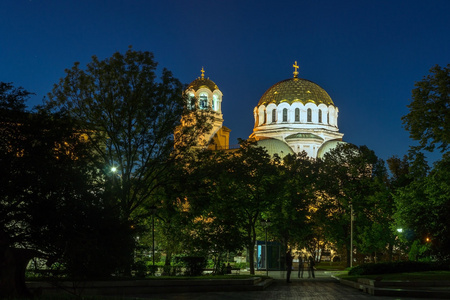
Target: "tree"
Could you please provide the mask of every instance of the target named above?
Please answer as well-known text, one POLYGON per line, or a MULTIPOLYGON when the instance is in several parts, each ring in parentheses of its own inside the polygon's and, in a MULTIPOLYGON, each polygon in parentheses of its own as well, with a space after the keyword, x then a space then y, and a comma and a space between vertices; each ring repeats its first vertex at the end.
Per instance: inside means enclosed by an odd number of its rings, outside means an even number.
POLYGON ((156 78, 156 63, 152 53, 148 52, 135 51, 130 48, 125 54, 116 52, 109 58, 101 60, 94 56, 84 71, 77 63, 66 71, 66 77, 56 84, 46 103, 47 109, 67 112, 70 116, 78 121, 79 128, 88 135, 88 139, 96 145, 96 150, 103 162, 106 172, 114 167, 115 172, 109 172, 113 187, 113 195, 120 209, 123 218, 135 224, 150 217, 152 213, 149 208, 158 204, 158 195, 162 187, 172 182, 172 162, 179 157, 176 152, 184 149, 181 144, 174 148, 174 140, 184 141, 183 146, 190 146, 197 136, 188 130, 196 128, 196 133, 200 134, 203 122, 191 122, 193 126, 180 126, 180 120, 184 114, 195 118, 195 113, 187 114, 182 84, 172 76, 170 71, 163 69, 160 79, 156 78), (180 138, 174 137, 174 133, 180 138))
POLYGON ((245 243, 249 259, 250 273, 254 274, 255 267, 254 250, 257 236, 256 232, 263 215, 267 215, 271 208, 274 200, 279 192, 276 178, 277 174, 277 167, 265 149, 261 147, 257 147, 252 143, 248 141, 240 141, 241 147, 234 153, 226 170, 229 174, 229 181, 226 186, 225 195, 228 195, 228 201, 233 202, 237 209, 236 222, 240 222, 245 234, 245 243))
POLYGON ((284 158, 282 163, 276 165, 279 174, 273 178, 276 180, 278 194, 274 195, 269 215, 267 216, 271 219, 270 234, 283 243, 285 247, 296 245, 300 247, 305 247, 307 241, 311 239, 310 234, 313 230, 314 225, 311 217, 313 213, 311 209, 317 199, 316 188, 319 172, 317 161, 308 157, 305 152, 295 155, 289 155, 284 158))
POLYGON ((374 220, 374 210, 380 210, 380 207, 368 205, 371 197, 373 197, 380 187, 376 180, 384 172, 380 171, 383 165, 378 159, 373 151, 364 146, 359 147, 349 144, 341 144, 326 154, 323 163, 322 174, 319 191, 323 192, 320 200, 318 210, 324 218, 322 219, 327 238, 339 247, 343 247, 347 248, 347 262, 350 266, 350 246, 350 235, 351 213, 352 209, 355 219, 354 234, 356 245, 357 241, 358 233, 374 220))
MULTIPOLYGON (((210 212, 221 227, 226 229, 227 235, 236 235, 226 243, 235 248, 244 241, 244 245, 249 254, 250 272, 254 275, 254 247, 257 235, 257 229, 263 213, 269 213, 274 196, 277 192, 275 167, 265 149, 256 146, 250 141, 240 141, 241 147, 233 152, 214 154, 212 159, 208 159, 209 163, 199 168, 200 173, 196 173, 191 170, 196 166, 195 162, 186 165, 192 180, 191 190, 196 192, 187 197, 186 200, 195 212, 199 207, 205 217, 208 217, 210 212)), ((199 156, 194 159, 201 163, 207 161, 203 156, 199 156)))
POLYGON ((412 139, 419 141, 421 149, 432 151, 437 147, 442 152, 448 151, 450 140, 450 63, 445 67, 441 67, 437 65, 430 69, 430 75, 426 76, 423 80, 416 83, 412 93, 412 101, 408 106, 411 111, 401 118, 412 139))
MULTIPOLYGON (((450 216, 449 170, 450 164, 449 154, 444 154, 442 159, 434 164, 434 168, 430 171, 422 153, 416 153, 414 160, 410 163, 411 167, 411 171, 409 175, 411 182, 407 185, 398 189, 394 196, 397 208, 395 216, 397 224, 407 231, 410 245, 414 243, 418 249, 425 245, 432 250, 434 255, 442 259, 448 259, 450 256, 450 238, 449 240, 450 229, 447 224, 450 216)), ((421 258, 415 255, 411 259, 416 259, 421 258)))
MULTIPOLYGON (((119 244, 115 241, 120 237, 120 244, 127 242, 123 234, 117 229, 119 221, 105 194, 102 170, 96 163, 95 154, 90 144, 82 138, 82 133, 74 130, 76 124, 66 115, 53 114, 49 115, 43 111, 28 112, 23 109, 25 91, 9 93, 9 103, 0 110, 1 127, 0 134, 0 164, 3 174, 0 178, 0 265, 0 296, 29 296, 24 283, 25 269, 29 260, 36 257, 47 260, 48 266, 52 267, 58 264, 66 273, 78 278, 82 278, 110 274, 116 270, 121 257, 119 244)), ((20 91, 11 87, 8 91, 20 91)))

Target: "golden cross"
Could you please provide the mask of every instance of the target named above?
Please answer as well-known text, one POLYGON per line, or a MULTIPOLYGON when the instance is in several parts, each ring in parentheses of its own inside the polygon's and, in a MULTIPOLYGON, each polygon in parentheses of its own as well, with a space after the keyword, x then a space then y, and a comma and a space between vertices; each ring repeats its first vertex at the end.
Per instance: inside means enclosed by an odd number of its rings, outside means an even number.
POLYGON ((203 80, 204 78, 204 74, 205 72, 203 67, 202 66, 201 73, 202 73, 201 76, 203 80))
POLYGON ((297 70, 298 70, 299 66, 297 65, 297 61, 295 61, 295 64, 293 66, 295 70, 293 73, 294 74, 294 78, 297 78, 299 73, 297 70))

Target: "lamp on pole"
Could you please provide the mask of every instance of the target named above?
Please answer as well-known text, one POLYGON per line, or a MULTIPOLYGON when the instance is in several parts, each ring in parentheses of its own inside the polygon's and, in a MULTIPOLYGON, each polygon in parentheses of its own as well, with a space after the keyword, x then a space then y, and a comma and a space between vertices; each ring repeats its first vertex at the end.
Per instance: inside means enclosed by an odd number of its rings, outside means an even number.
POLYGON ((353 259, 353 223, 354 219, 353 210, 353 206, 354 205, 350 204, 351 214, 351 231, 350 248, 350 268, 352 267, 353 259))
POLYGON ((265 251, 264 256, 265 260, 266 276, 268 276, 268 256, 267 239, 267 231, 268 225, 269 227, 271 223, 269 219, 266 219, 261 221, 261 225, 264 226, 265 230, 265 251))
POLYGON ((153 266, 152 271, 155 272, 155 247, 154 230, 154 221, 155 215, 157 208, 157 207, 153 205, 149 208, 152 215, 152 256, 153 266))

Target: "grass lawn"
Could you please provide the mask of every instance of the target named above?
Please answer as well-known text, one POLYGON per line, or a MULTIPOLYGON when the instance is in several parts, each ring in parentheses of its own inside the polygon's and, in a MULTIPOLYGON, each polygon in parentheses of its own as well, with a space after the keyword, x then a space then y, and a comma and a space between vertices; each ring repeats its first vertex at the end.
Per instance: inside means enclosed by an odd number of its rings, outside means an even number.
POLYGON ((450 271, 429 271, 427 272, 400 273, 390 274, 367 275, 351 276, 346 275, 348 274, 337 275, 337 277, 347 280, 355 281, 359 278, 367 278, 369 279, 382 278, 382 280, 407 280, 411 281, 444 280, 450 280, 450 271))

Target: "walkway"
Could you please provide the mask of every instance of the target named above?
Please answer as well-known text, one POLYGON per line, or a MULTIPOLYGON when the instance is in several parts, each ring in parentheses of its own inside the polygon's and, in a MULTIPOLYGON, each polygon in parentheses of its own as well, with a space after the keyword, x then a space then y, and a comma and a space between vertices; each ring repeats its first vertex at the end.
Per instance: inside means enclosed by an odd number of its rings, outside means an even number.
POLYGON ((253 300, 268 300, 272 299, 289 300, 293 299, 312 300, 340 300, 344 299, 353 300, 363 300, 367 299, 376 300, 386 299, 395 300, 418 300, 427 298, 398 298, 374 296, 364 293, 358 290, 341 284, 336 280, 331 277, 331 272, 318 271, 315 279, 297 279, 297 272, 293 272, 291 277, 292 283, 288 284, 285 280, 285 272, 273 271, 268 274, 275 279, 275 283, 264 291, 242 292, 220 292, 198 293, 163 294, 147 295, 135 295, 136 298, 144 299, 165 300, 232 300, 244 299, 253 300))

